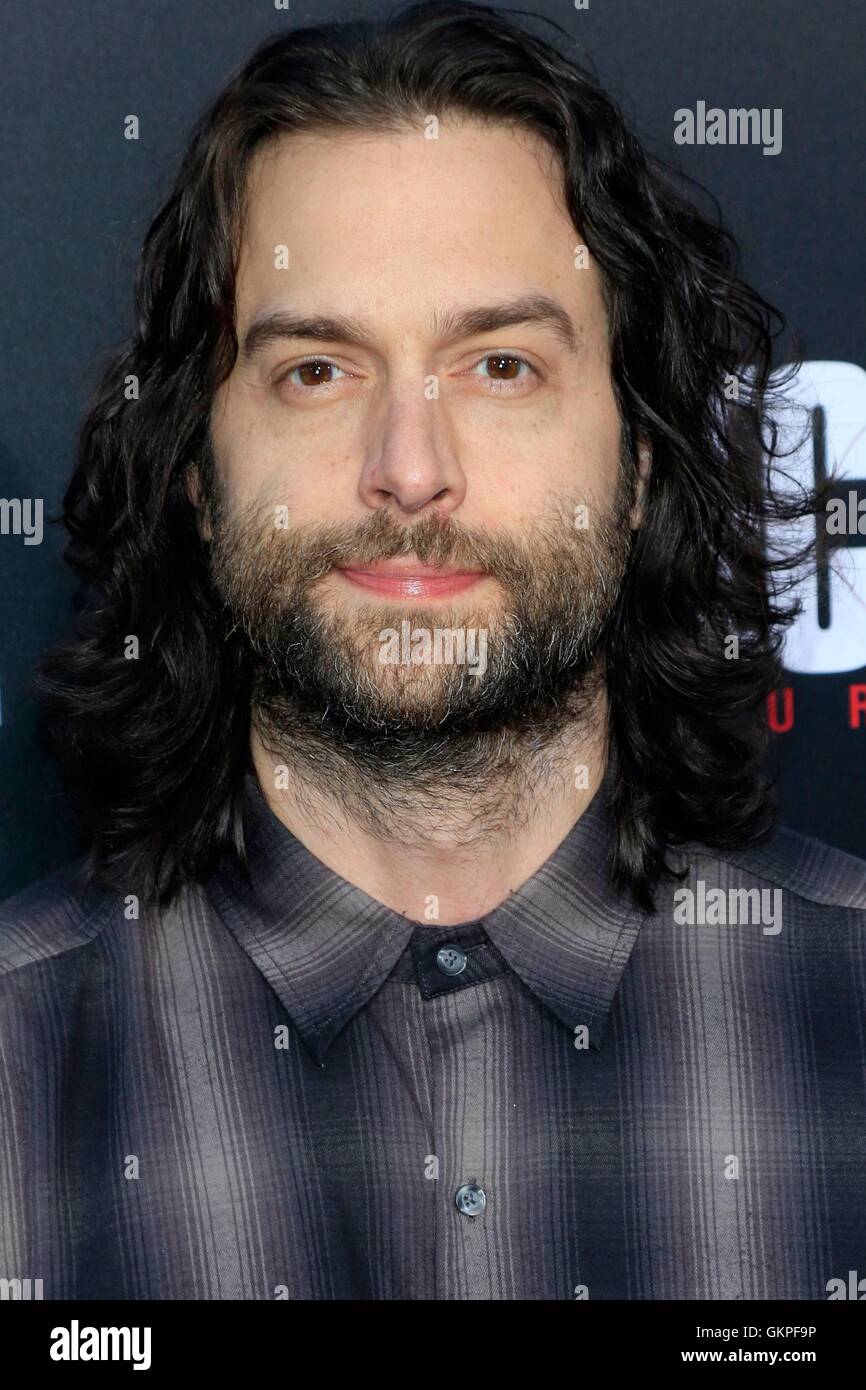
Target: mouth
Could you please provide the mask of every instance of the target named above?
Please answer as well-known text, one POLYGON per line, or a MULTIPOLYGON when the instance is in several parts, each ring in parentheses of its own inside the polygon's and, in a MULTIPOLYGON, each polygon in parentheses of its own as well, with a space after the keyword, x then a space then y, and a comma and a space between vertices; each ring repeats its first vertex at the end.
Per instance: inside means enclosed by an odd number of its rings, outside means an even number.
POLYGON ((396 599, 429 599, 452 596, 472 588, 487 576, 482 570, 453 569, 446 566, 425 565, 412 557, 396 557, 363 565, 338 566, 336 571, 345 581, 359 589, 396 599))

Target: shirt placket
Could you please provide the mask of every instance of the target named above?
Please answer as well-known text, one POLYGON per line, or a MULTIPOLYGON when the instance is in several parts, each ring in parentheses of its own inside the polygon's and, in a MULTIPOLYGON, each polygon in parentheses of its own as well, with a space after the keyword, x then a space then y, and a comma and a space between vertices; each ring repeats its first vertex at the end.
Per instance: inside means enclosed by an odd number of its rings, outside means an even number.
POLYGON ((508 1012, 495 1005, 505 985, 506 966, 481 928, 465 927, 452 933, 442 930, 415 937, 413 946, 431 1074, 433 1138, 437 1168, 434 1232, 435 1298, 449 1300, 490 1300, 510 1297, 515 1279, 508 1244, 507 1213, 502 1209, 506 1188, 500 1173, 509 1118, 504 1096, 498 1093, 506 1082, 497 1066, 498 1033, 508 1012))

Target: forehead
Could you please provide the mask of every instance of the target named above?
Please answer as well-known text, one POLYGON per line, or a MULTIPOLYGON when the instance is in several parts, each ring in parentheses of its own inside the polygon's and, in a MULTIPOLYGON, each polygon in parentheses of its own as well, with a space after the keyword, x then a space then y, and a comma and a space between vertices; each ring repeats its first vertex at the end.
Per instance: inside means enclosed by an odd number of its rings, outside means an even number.
POLYGON ((387 313, 398 306, 435 307, 439 300, 477 299, 531 287, 555 294, 583 317, 602 311, 598 270, 575 268, 575 252, 582 239, 564 205, 561 168, 549 146, 529 132, 504 125, 442 122, 436 139, 426 139, 423 128, 384 133, 342 130, 282 136, 257 152, 250 164, 237 287, 238 318, 241 325, 266 307, 290 300, 294 307, 387 313))

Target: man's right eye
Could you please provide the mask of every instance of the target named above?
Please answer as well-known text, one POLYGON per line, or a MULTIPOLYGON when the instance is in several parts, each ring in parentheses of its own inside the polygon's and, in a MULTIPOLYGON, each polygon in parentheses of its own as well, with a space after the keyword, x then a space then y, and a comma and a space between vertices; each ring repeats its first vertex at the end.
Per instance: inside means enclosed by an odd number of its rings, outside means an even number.
POLYGON ((280 385, 287 381, 294 389, 303 390, 335 384, 333 374, 342 372, 341 368, 326 359, 309 359, 290 368, 279 377, 276 384, 280 385))

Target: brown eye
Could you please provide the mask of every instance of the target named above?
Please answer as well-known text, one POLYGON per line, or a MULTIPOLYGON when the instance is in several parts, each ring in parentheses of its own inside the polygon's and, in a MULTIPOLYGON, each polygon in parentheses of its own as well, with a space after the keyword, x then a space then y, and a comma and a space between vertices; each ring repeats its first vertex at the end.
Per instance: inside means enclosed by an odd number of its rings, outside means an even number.
POLYGON ((535 367, 526 359, 519 355, 499 352, 487 355, 478 361, 473 368, 471 374, 477 374, 494 384, 527 384, 531 377, 537 378, 539 374, 535 367))
POLYGON ((512 380, 518 378, 522 359, 504 355, 494 355, 485 359, 486 364, 494 364, 492 370, 497 375, 497 379, 505 379, 512 380))
POLYGON ((300 376, 299 384, 303 386, 313 386, 331 383, 334 365, 326 361, 312 360, 312 361, 301 364, 291 370, 287 375, 291 376, 296 371, 300 376))
POLYGON ((336 364, 326 359, 310 359, 286 370, 275 382, 276 387, 285 387, 290 393, 311 395, 316 393, 316 388, 325 388, 336 384, 341 377, 347 374, 336 364))

